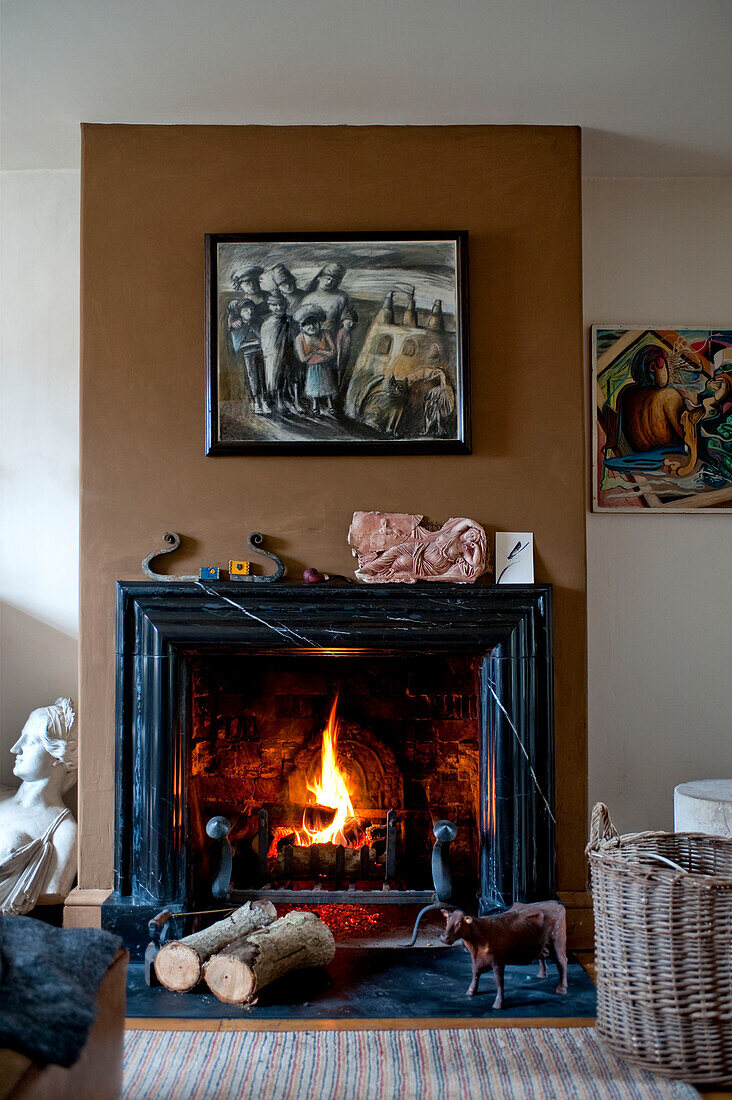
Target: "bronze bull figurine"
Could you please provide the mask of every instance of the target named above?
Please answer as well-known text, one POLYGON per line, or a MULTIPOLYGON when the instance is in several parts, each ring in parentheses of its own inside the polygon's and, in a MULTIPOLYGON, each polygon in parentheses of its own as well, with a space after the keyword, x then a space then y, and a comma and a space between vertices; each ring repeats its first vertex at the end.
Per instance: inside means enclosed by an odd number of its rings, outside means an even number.
POLYGON ((476 995, 480 975, 492 968, 497 991, 493 1009, 502 1009, 504 1001, 504 969, 506 964, 526 965, 539 959, 539 978, 547 977, 546 958, 556 962, 559 975, 558 994, 567 994, 566 909, 558 902, 548 901, 528 904, 516 903, 507 911, 480 918, 467 915, 461 910, 441 910, 446 918, 446 930, 440 939, 450 945, 460 938, 471 956, 473 976, 466 995, 476 995))

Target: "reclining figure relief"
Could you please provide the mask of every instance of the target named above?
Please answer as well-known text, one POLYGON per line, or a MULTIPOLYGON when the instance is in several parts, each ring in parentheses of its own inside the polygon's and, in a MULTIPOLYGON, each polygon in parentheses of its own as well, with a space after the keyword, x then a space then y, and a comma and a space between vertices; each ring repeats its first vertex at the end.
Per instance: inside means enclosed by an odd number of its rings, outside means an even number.
POLYGON ((423 516, 397 513, 355 512, 348 534, 348 543, 358 560, 357 579, 371 583, 414 583, 418 581, 433 581, 474 583, 489 567, 486 532, 476 521, 465 518, 450 518, 438 529, 426 524, 423 516))

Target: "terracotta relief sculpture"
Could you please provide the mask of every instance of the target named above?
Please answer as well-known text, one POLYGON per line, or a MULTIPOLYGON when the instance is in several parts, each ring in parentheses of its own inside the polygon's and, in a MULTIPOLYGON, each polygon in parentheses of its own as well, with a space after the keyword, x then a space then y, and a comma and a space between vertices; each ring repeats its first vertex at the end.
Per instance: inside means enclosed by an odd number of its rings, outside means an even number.
POLYGON ((358 559, 357 578, 368 583, 414 583, 418 580, 473 583, 488 567, 487 537, 481 526, 468 518, 452 518, 436 529, 425 523, 423 516, 397 513, 355 512, 348 534, 348 541, 353 553, 358 559))
POLYGON ((0 912, 18 914, 30 912, 41 894, 63 899, 71 890, 77 870, 76 843, 77 826, 72 814, 63 803, 62 794, 75 783, 77 767, 77 743, 74 729, 75 715, 71 699, 60 698, 51 706, 39 708, 31 713, 11 751, 16 757, 14 773, 22 781, 18 790, 0 792, 0 912))

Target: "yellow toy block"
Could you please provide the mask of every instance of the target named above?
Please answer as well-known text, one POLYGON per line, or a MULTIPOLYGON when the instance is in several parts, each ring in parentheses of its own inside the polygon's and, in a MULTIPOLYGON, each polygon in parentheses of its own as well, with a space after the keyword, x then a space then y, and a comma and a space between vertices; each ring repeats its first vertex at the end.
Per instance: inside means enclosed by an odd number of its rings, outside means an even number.
POLYGON ((230 560, 229 565, 229 573, 230 577, 243 576, 249 575, 250 571, 250 564, 248 561, 234 560, 230 560))

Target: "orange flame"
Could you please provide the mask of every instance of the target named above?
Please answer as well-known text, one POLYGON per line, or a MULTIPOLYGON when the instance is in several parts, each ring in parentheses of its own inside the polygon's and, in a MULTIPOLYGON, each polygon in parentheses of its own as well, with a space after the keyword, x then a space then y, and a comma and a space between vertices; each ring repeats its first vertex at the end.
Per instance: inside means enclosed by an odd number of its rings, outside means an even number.
POLYGON ((348 844, 341 832, 347 820, 355 816, 347 781, 347 775, 338 767, 337 756, 338 724, 336 715, 338 699, 336 694, 331 710, 328 722, 322 734, 321 769, 320 777, 314 779, 313 784, 307 783, 308 790, 314 795, 314 803, 336 810, 334 820, 327 828, 317 831, 309 830, 303 819, 303 829, 309 840, 302 838, 305 844, 324 843, 333 843, 348 844))
POLYGON ((321 762, 320 773, 311 783, 306 781, 308 793, 312 796, 309 805, 319 806, 333 811, 334 815, 331 825, 319 830, 310 829, 307 824, 307 811, 304 812, 302 826, 300 830, 285 826, 276 826, 268 852, 268 858, 277 858, 279 841, 286 839, 287 843, 295 847, 309 847, 314 844, 330 843, 356 849, 365 846, 372 846, 373 841, 370 833, 365 830, 359 835, 349 840, 343 835, 343 829, 347 822, 356 816, 351 799, 348 774, 339 767, 337 757, 338 727, 337 713, 338 695, 335 696, 327 724, 322 734, 321 762))

